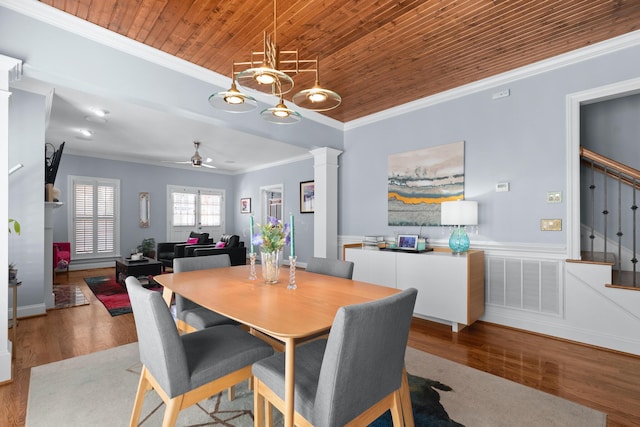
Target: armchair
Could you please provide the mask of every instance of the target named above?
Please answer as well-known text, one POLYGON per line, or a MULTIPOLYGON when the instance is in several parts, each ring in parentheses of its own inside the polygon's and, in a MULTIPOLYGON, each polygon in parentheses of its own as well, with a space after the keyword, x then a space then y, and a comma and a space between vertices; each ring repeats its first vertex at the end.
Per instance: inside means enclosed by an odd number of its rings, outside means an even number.
POLYGON ((60 270, 66 270, 68 277, 69 269, 69 265, 71 261, 71 255, 70 242, 53 242, 53 271, 60 270))

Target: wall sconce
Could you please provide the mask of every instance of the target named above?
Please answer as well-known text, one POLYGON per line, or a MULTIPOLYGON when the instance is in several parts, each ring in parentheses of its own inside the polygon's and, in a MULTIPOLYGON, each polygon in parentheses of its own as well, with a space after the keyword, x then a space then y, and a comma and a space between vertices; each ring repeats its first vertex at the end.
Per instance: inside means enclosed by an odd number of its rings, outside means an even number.
POLYGON ((443 202, 441 205, 441 225, 447 225, 454 226, 449 241, 449 246, 453 254, 457 255, 465 253, 469 248, 470 241, 465 229, 465 225, 478 225, 477 214, 477 201, 458 200, 458 201, 443 202))

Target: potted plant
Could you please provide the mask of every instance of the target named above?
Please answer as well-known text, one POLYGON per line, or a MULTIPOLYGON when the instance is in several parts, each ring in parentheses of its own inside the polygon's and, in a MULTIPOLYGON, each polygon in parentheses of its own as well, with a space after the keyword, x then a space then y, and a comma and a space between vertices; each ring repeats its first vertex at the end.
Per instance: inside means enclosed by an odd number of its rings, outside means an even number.
MULTIPOLYGON (((20 233, 20 226, 19 222, 13 219, 9 218, 8 220, 9 224, 9 228, 8 229, 9 233, 12 233, 12 227, 14 233, 19 235, 20 233)), ((8 270, 9 280, 16 280, 17 278, 17 273, 18 271, 14 263, 10 263, 8 267, 8 270)))
POLYGON ((9 280, 11 281, 17 279, 17 275, 18 271, 14 263, 10 263, 8 267, 9 280))
POLYGON ((145 238, 147 239, 143 239, 142 243, 137 247, 137 251, 142 253, 145 257, 151 258, 155 258, 156 254, 156 243, 154 238, 145 238))

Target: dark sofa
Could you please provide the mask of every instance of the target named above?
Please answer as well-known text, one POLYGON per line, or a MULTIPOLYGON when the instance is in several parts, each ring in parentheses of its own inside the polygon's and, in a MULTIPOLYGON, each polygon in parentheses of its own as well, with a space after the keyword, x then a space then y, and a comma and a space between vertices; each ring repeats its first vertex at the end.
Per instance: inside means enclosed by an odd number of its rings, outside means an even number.
POLYGON ((158 243, 158 259, 163 265, 163 269, 167 267, 173 267, 173 259, 194 256, 225 254, 229 254, 232 265, 246 265, 246 248, 238 235, 227 234, 221 235, 219 242, 213 242, 213 239, 209 239, 208 233, 197 233, 191 232, 190 238, 198 237, 198 242, 194 244, 188 244, 184 242, 174 242, 158 243), (225 246, 221 248, 214 247, 220 242, 224 242, 225 246))

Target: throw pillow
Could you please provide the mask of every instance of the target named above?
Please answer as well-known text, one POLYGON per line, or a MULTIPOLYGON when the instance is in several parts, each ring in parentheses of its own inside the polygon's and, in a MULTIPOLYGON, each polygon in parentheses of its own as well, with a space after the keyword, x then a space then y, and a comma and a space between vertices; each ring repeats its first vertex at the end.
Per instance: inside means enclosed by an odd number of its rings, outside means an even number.
POLYGON ((224 248, 226 245, 226 243, 224 242, 217 242, 215 246, 215 248, 224 248))
POLYGON ((197 237, 192 237, 188 238, 186 243, 190 245, 193 244, 197 244, 199 240, 197 237))

